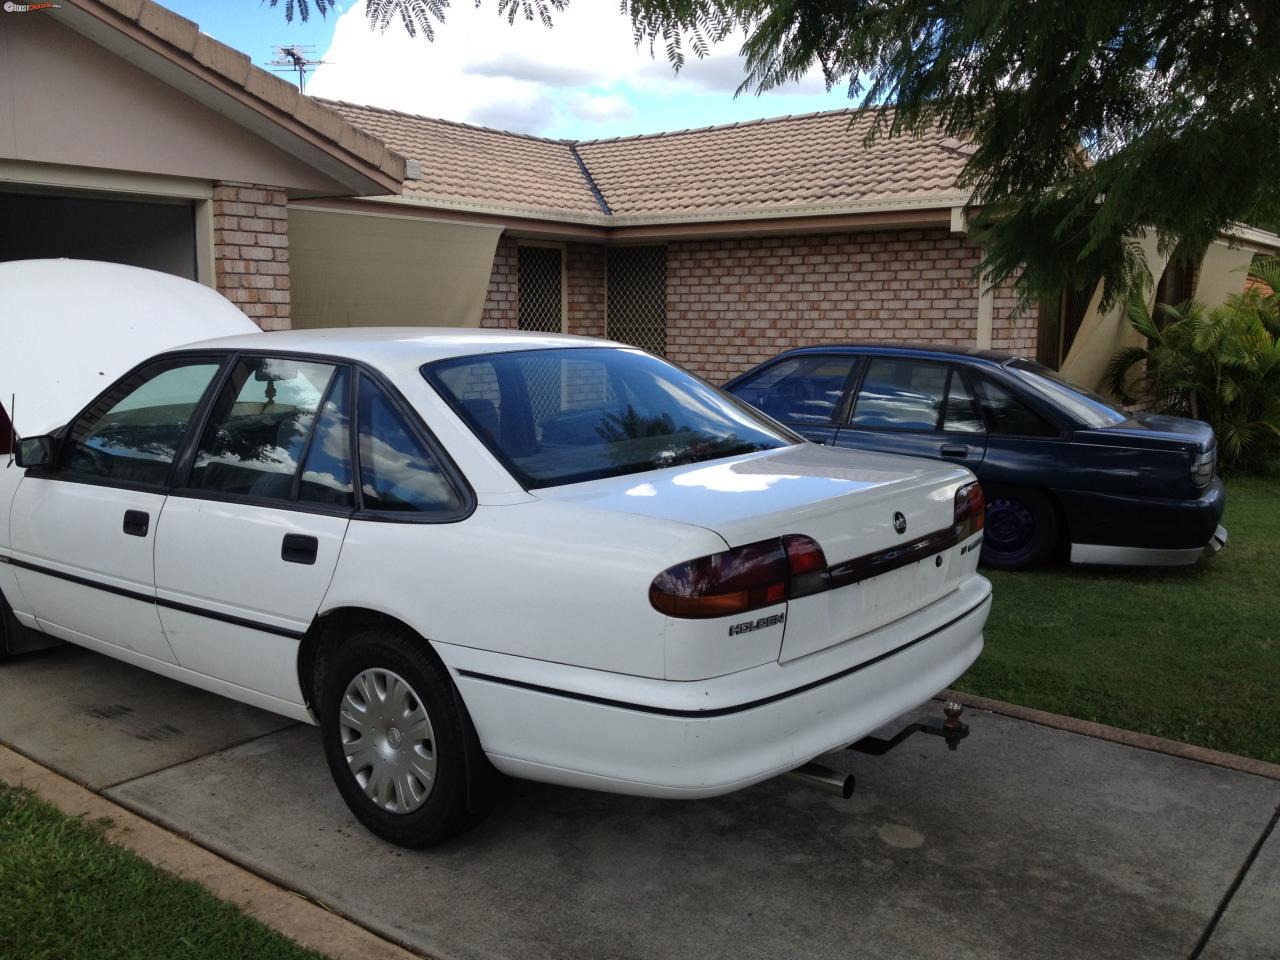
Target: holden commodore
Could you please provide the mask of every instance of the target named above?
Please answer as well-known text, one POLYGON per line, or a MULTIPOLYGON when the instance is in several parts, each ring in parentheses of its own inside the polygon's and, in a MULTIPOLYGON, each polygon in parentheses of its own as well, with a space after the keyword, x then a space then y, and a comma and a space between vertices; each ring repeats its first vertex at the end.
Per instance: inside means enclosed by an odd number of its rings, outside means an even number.
MULTIPOLYGON (((48 330, 77 328, 82 335, 34 365, 29 354, 2 371, 15 390, 16 464, 1 472, 0 579, 9 651, 36 631, 319 727, 334 783, 357 818, 379 836, 409 847, 437 843, 463 830, 485 812, 501 774, 625 794, 683 798, 714 796, 778 775, 859 739, 948 686, 979 654, 991 587, 976 571, 984 512, 981 489, 963 466, 825 448, 804 439, 655 355, 604 340, 479 329, 345 329, 241 334, 153 351, 105 384, 34 368, 88 369, 122 363, 119 318, 203 313, 235 331, 248 321, 212 291, 173 278, 106 264, 0 264, 0 293, 48 330)), ((154 346, 155 326, 130 340, 154 346)))
POLYGON ((986 490, 987 514, 981 560, 993 568, 1030 568, 1064 552, 1073 563, 1170 566, 1191 564, 1224 546, 1228 533, 1221 525, 1226 493, 1216 471, 1217 443, 1212 428, 1200 421, 1124 410, 1035 362, 999 353, 940 347, 834 344, 789 351, 731 380, 724 388, 814 441, 842 447, 947 460, 972 469, 986 490))

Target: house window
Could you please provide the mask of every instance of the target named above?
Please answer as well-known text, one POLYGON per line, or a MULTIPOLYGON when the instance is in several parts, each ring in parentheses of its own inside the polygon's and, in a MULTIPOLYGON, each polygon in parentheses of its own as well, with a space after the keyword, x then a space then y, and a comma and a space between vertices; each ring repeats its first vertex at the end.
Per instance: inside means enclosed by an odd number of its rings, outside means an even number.
POLYGON ((518 328, 523 331, 550 333, 562 333, 563 305, 563 252, 561 248, 548 246, 521 246, 518 251, 518 328))
POLYGON ((609 248, 607 266, 607 334, 610 339, 637 346, 656 354, 666 354, 666 248, 662 246, 627 247, 609 248))

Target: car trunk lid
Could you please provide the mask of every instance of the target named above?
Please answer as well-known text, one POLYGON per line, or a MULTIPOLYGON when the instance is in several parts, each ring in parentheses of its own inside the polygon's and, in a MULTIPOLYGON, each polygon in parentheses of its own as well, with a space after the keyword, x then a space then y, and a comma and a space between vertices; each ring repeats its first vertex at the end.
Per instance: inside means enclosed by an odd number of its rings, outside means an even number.
POLYGON ((850 639, 932 603, 955 586, 969 565, 951 562, 956 489, 973 477, 965 470, 935 461, 864 453, 804 444, 777 450, 536 491, 536 496, 692 524, 715 531, 730 548, 795 533, 816 540, 840 583, 834 589, 790 602, 779 655, 784 661, 850 639))

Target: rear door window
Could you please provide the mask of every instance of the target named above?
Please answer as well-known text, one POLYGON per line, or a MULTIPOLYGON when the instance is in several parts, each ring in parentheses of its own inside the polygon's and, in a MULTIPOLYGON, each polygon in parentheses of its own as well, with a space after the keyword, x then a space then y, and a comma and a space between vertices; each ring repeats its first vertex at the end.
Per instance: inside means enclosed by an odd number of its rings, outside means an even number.
POLYGON ((938 430, 947 396, 948 366, 939 363, 902 358, 875 357, 870 359, 855 401, 850 424, 860 428, 920 431, 938 430))
POLYGON ((968 386, 965 377, 959 369, 952 367, 950 375, 942 423, 943 432, 978 433, 985 433, 985 425, 975 396, 968 386))
POLYGON ((237 361, 214 406, 196 454, 189 484, 193 489, 265 499, 288 500, 293 497, 295 477, 320 406, 339 368, 333 364, 278 358, 245 357, 237 361))
POLYGON ((453 516, 463 509, 463 499, 443 469, 440 461, 419 432, 400 408, 371 378, 362 375, 359 379, 358 416, 359 463, 362 505, 365 510, 406 514, 453 516))
POLYGON ((831 423, 840 405, 852 370, 858 358, 850 356, 797 356, 777 363, 734 385, 732 393, 778 420, 814 425, 831 423))

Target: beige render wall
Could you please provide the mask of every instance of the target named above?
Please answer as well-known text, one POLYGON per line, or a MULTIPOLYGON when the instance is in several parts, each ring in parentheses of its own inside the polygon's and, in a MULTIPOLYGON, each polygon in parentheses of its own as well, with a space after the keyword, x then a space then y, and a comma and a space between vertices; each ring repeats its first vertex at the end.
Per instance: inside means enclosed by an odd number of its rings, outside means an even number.
POLYGON ((291 304, 287 198, 283 190, 275 187, 237 182, 217 182, 213 189, 212 209, 214 233, 214 268, 216 289, 265 330, 289 329, 291 325, 291 304))

